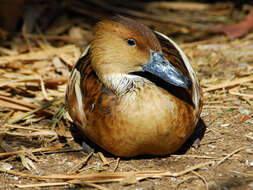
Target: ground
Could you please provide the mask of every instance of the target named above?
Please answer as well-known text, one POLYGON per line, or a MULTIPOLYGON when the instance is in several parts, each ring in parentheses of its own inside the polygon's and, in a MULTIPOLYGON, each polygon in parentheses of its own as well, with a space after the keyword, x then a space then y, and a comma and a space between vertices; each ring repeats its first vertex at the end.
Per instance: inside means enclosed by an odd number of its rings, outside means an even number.
MULTIPOLYGON (((239 38, 232 39, 221 34, 213 33, 208 30, 197 31, 184 24, 180 25, 174 23, 174 32, 169 32, 188 56, 196 71, 203 91, 203 109, 201 115, 200 130, 196 130, 197 139, 193 138, 194 143, 190 147, 185 145, 185 151, 162 157, 119 158, 105 154, 105 158, 100 153, 88 154, 83 152, 78 140, 71 135, 76 134, 74 127, 67 119, 63 119, 55 127, 52 118, 63 100, 68 77, 72 66, 80 56, 85 47, 92 37, 91 31, 81 24, 81 20, 74 20, 65 15, 63 19, 69 27, 62 27, 61 33, 58 26, 52 26, 51 31, 56 33, 39 35, 31 34, 23 34, 6 38, 0 44, 0 119, 1 124, 0 133, 0 189, 95 189, 134 189, 139 190, 192 189, 197 190, 207 189, 212 190, 243 189, 248 190, 253 189, 253 70, 253 36, 251 32, 239 38)), ((242 9, 229 9, 229 13, 219 4, 214 6, 208 18, 206 13, 189 11, 185 13, 195 18, 193 26, 197 26, 198 21, 203 26, 214 24, 207 19, 211 17, 217 21, 223 19, 222 24, 226 24, 226 20, 237 22, 232 13, 239 12, 243 14, 242 9), (206 21, 197 20, 197 14, 205 14, 206 21)), ((168 17, 179 14, 181 10, 169 13, 168 17)), ((167 13, 164 9, 156 14, 162 14, 164 18, 167 13)), ((148 19, 142 22, 150 25, 148 19)), ((169 29, 163 28, 163 32, 169 29)))

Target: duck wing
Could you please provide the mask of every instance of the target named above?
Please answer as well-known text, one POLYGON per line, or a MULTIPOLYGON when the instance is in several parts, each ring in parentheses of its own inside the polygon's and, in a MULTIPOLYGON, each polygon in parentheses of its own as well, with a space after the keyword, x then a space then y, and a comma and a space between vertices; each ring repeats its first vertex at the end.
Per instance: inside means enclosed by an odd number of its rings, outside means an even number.
POLYGON ((168 59, 173 66, 184 75, 190 79, 191 79, 192 83, 192 88, 186 91, 191 97, 191 99, 196 111, 196 114, 200 114, 202 106, 201 93, 201 91, 198 79, 194 70, 190 62, 187 57, 178 45, 171 39, 167 36, 159 32, 155 31, 154 32, 161 45, 164 56, 168 59))

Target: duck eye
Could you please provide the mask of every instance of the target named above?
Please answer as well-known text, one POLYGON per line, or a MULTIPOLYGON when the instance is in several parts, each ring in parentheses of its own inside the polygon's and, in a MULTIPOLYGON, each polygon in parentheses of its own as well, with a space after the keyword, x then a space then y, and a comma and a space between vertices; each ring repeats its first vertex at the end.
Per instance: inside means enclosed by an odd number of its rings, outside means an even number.
POLYGON ((126 40, 129 46, 135 46, 136 45, 136 41, 135 40, 130 38, 131 39, 128 39, 126 40))

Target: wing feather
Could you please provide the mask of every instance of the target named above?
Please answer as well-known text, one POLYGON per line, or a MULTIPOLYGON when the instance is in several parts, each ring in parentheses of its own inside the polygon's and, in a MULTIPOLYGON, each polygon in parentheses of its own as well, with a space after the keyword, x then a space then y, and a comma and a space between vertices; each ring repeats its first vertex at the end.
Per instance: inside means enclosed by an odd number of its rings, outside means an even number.
POLYGON ((202 105, 201 98, 201 92, 199 82, 197 78, 196 74, 190 62, 187 57, 178 45, 171 39, 167 36, 159 32, 155 31, 155 33, 162 46, 162 50, 164 53, 167 59, 181 72, 192 80, 192 84, 193 84, 191 93, 192 95, 192 100, 195 106, 196 112, 199 116, 201 109, 202 105))

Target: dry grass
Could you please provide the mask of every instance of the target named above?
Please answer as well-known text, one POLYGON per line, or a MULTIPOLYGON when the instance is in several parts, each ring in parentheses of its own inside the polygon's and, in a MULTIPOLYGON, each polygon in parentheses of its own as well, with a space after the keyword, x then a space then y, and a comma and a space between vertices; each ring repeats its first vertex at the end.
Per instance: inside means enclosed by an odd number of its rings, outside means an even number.
MULTIPOLYGON (((86 45, 91 39, 91 23, 83 23, 81 16, 74 19, 65 15, 63 21, 63 28, 53 24, 44 34, 39 35, 23 33, 0 43, 0 119, 1 124, 0 133, 0 189, 37 188, 66 189, 81 186, 99 189, 190 189, 252 189, 253 183, 253 114, 253 56, 252 52, 253 42, 252 33, 240 39, 230 40, 222 35, 210 34, 209 27, 217 23, 227 23, 234 19, 229 16, 234 9, 227 9, 232 6, 227 4, 222 5, 192 4, 154 3, 146 4, 140 12, 122 3, 115 3, 110 7, 99 1, 93 2, 108 11, 113 10, 118 13, 133 16, 138 20, 156 29, 173 35, 190 59, 197 71, 203 90, 204 106, 202 116, 207 129, 203 138, 198 148, 191 147, 185 154, 173 155, 165 157, 145 157, 129 159, 121 159, 99 153, 84 154, 79 144, 74 140, 70 131, 70 123, 65 120, 61 121, 54 127, 52 118, 63 99, 67 80, 72 66, 81 55, 86 45), (175 11, 164 11, 169 8, 175 11), (186 16, 178 17, 179 13, 186 16), (156 15, 151 17, 150 12, 156 15)), ((72 4, 72 10, 86 15, 92 12, 72 4)), ((92 15, 96 20, 105 14, 102 10, 97 16, 92 15)))

